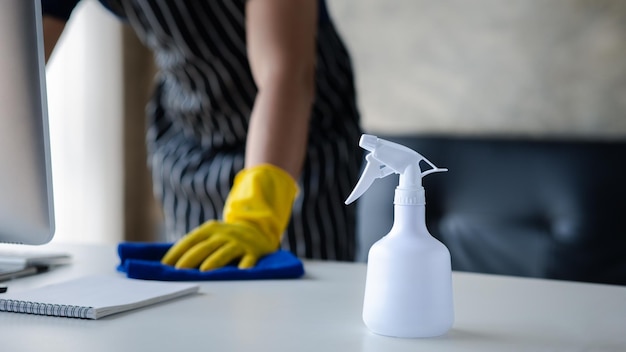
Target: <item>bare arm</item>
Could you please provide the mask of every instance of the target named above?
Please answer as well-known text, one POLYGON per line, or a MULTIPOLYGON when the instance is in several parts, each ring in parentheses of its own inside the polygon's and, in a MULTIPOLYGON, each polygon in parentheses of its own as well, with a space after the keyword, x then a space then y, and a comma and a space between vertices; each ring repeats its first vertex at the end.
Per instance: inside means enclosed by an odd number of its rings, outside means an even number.
POLYGON ((247 140, 246 157, 246 168, 263 163, 268 163, 281 167, 297 179, 300 173, 304 159, 307 141, 308 127, 314 95, 315 45, 317 22, 317 0, 248 0, 246 11, 247 40, 249 60, 258 91, 252 113, 247 140))
POLYGON ((65 22, 59 19, 49 16, 43 15, 43 24, 44 46, 45 61, 48 62, 51 55, 55 46, 63 31, 65 26, 65 22))

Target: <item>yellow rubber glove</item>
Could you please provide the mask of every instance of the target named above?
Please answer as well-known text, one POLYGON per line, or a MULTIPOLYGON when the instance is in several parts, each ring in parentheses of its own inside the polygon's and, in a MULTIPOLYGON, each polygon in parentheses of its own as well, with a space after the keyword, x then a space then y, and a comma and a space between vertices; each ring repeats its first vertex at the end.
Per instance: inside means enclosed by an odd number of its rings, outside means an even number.
POLYGON ((177 268, 196 268, 205 271, 221 267, 235 260, 240 259, 238 267, 242 269, 253 267, 259 258, 275 251, 279 248, 281 238, 290 218, 293 202, 298 192, 297 184, 289 174, 280 168, 266 164, 242 170, 236 175, 233 186, 226 201, 224 209, 224 221, 210 220, 196 228, 172 246, 162 259, 162 264, 173 265, 177 268))

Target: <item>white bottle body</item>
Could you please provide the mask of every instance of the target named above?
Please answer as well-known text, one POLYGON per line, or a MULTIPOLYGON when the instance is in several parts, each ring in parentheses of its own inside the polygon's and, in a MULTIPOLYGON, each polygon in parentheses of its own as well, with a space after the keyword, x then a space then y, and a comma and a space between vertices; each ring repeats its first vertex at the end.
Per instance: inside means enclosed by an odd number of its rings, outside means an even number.
POLYGON ((387 336, 411 338, 440 336, 444 334, 452 327, 454 320, 452 277, 450 254, 447 247, 430 235, 425 225, 424 205, 396 205, 394 225, 389 234, 374 244, 369 252, 363 311, 363 321, 372 332, 387 336))

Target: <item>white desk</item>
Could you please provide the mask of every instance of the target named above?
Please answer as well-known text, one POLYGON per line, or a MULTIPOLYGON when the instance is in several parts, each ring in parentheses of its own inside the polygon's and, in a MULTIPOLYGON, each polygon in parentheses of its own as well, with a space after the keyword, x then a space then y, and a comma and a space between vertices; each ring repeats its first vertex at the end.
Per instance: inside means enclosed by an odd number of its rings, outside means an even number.
MULTIPOLYGON (((446 336, 430 339, 401 339, 378 336, 369 332, 362 322, 361 313, 366 265, 360 264, 322 262, 305 262, 306 277, 296 280, 274 281, 233 281, 201 283, 201 294, 93 321, 0 312, 0 351, 195 351, 291 351, 572 351, 626 351, 626 287, 516 278, 462 273, 454 273, 456 323, 446 336)), ((44 248, 69 251, 74 256, 72 265, 41 275, 8 282, 9 290, 19 290, 95 273, 108 273, 114 276, 117 262, 115 246, 67 246, 53 245, 44 248)))

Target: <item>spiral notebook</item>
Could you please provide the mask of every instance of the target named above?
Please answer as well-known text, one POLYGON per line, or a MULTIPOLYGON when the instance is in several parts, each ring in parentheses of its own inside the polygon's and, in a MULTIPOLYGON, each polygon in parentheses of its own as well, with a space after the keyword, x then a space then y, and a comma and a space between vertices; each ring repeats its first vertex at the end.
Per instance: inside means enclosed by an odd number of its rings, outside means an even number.
POLYGON ((190 283, 149 281, 130 279, 118 276, 104 276, 88 276, 30 290, 0 294, 0 311, 73 318, 92 319, 98 319, 106 316, 147 306, 198 292, 199 285, 190 283))

